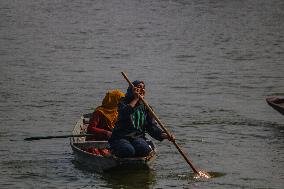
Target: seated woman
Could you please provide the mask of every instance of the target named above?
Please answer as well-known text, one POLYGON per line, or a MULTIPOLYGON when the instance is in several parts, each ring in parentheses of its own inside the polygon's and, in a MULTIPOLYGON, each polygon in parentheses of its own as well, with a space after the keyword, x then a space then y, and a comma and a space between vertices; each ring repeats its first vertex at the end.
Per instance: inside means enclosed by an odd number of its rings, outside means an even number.
POLYGON ((109 139, 112 133, 112 129, 113 129, 118 116, 117 108, 119 100, 126 95, 120 91, 118 90, 114 90, 112 91, 108 91, 105 96, 102 102, 102 105, 96 108, 94 112, 90 123, 87 129, 87 134, 92 134, 95 136, 89 136, 85 139, 88 140, 94 140, 99 141, 104 140, 104 141, 109 139))
POLYGON ((145 136, 146 132, 152 137, 160 141, 164 140, 162 139, 174 140, 173 136, 167 137, 169 136, 165 133, 158 127, 156 122, 146 107, 139 99, 139 95, 144 99, 145 91, 145 86, 143 81, 137 80, 133 82, 134 88, 130 86, 127 90, 126 96, 119 102, 118 108, 119 116, 111 137, 109 141, 112 153, 118 157, 140 157, 147 156, 152 150, 150 145, 146 142, 146 138, 145 136))

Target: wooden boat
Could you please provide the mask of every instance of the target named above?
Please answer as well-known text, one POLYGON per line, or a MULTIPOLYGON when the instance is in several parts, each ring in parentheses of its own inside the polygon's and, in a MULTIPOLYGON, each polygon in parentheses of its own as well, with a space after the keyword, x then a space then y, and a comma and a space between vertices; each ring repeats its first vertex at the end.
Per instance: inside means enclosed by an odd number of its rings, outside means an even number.
MULTIPOLYGON (((70 140, 70 144, 73 151, 74 157, 77 162, 88 167, 88 168, 97 172, 101 172, 109 170, 116 168, 121 168, 121 167, 130 169, 135 168, 144 168, 148 169, 151 168, 152 164, 156 157, 156 149, 154 144, 150 141, 148 141, 149 145, 151 146, 153 150, 149 155, 145 157, 123 158, 119 158, 109 152, 109 145, 107 141, 86 141, 86 137, 71 137, 70 140), (99 154, 93 153, 85 149, 91 149, 106 150, 110 153, 104 154, 99 154)), ((84 114, 81 118, 76 124, 72 132, 73 135, 85 134, 91 115, 92 114, 84 114)))
POLYGON ((269 105, 283 115, 284 115, 284 97, 270 96, 272 97, 267 97, 266 100, 269 105))

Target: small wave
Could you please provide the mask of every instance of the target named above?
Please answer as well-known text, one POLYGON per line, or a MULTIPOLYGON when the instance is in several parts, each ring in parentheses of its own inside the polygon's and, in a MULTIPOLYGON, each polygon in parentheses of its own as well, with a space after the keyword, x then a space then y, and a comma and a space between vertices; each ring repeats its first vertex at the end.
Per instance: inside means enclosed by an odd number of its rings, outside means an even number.
POLYGON ((63 103, 66 101, 56 100, 43 100, 43 101, 32 104, 25 104, 21 106, 25 107, 40 108, 54 106, 61 106, 59 105, 63 103))
POLYGON ((247 119, 241 119, 235 120, 225 119, 219 118, 221 119, 216 118, 212 118, 214 119, 196 121, 193 121, 189 124, 196 125, 212 125, 210 124, 220 125, 245 126, 250 126, 261 127, 259 126, 266 127, 284 127, 284 124, 279 124, 279 123, 263 121, 259 120, 247 119))
POLYGON ((184 59, 197 57, 194 55, 178 55, 174 57, 178 59, 184 59))
POLYGON ((191 87, 187 86, 174 86, 169 88, 176 89, 189 89, 191 87))

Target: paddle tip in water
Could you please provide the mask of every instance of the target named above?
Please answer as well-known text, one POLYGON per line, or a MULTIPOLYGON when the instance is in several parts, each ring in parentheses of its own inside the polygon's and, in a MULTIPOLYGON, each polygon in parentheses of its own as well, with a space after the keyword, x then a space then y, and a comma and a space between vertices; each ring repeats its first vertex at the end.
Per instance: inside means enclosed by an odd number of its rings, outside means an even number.
POLYGON ((212 178, 209 173, 205 172, 207 171, 199 170, 198 173, 197 172, 194 176, 195 179, 208 179, 212 178))

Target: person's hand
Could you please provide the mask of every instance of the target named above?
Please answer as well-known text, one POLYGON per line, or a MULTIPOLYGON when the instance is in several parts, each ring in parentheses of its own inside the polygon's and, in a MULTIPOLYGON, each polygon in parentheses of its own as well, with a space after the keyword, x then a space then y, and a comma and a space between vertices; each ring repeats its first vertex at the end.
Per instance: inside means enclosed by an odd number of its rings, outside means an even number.
POLYGON ((133 96, 133 100, 129 103, 131 107, 135 107, 140 98, 142 98, 143 99, 145 95, 145 87, 144 83, 139 83, 138 85, 133 87, 132 90, 133 96))
POLYGON ((145 93, 145 88, 139 88, 139 93, 140 97, 144 99, 145 93))
POLYGON ((139 99, 140 88, 136 87, 133 88, 133 93, 134 99, 139 99))
POLYGON ((161 136, 163 139, 168 139, 170 141, 175 141, 175 136, 173 135, 169 135, 171 136, 167 135, 164 131, 161 136))
POLYGON ((107 131, 106 130, 105 134, 108 139, 111 137, 112 133, 113 132, 107 131))
POLYGON ((133 88, 134 99, 135 98, 139 98, 139 94, 141 98, 144 98, 145 94, 145 87, 144 83, 139 83, 138 85, 133 88))

